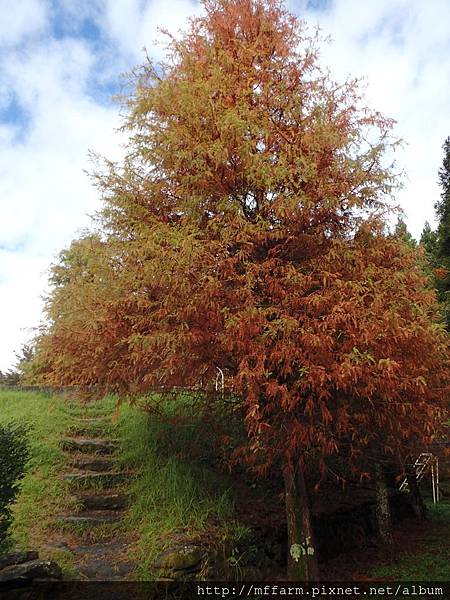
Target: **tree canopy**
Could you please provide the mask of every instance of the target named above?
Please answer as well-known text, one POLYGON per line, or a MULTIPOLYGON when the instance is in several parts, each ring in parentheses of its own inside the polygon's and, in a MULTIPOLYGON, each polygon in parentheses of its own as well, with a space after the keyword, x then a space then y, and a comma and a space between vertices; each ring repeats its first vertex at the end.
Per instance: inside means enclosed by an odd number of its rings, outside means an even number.
POLYGON ((400 239, 407 244, 410 248, 416 248, 417 244, 416 240, 409 231, 405 222, 403 218, 399 215, 394 231, 394 236, 400 239))
POLYGON ((443 146, 444 156, 442 166, 439 171, 439 182, 442 188, 441 199, 435 205, 436 213, 438 218, 437 239, 437 250, 436 255, 439 262, 438 268, 436 273, 437 279, 437 287, 440 299, 444 307, 445 316, 448 330, 450 331, 450 136, 445 141, 443 146))
MULTIPOLYGON (((132 91, 125 99, 128 114, 122 128, 129 134, 128 153, 122 165, 106 161, 94 176, 105 203, 96 220, 99 232, 74 242, 52 271, 54 288, 47 302, 49 325, 39 340, 35 371, 43 381, 58 384, 101 384, 106 389, 133 393, 144 392, 156 385, 193 385, 223 369, 226 388, 238 395, 249 438, 242 455, 261 472, 280 467, 285 472, 287 497, 305 500, 304 472, 311 460, 326 470, 326 457, 345 449, 350 464, 363 475, 363 453, 388 453, 400 461, 435 435, 443 419, 448 383, 448 336, 437 323, 438 308, 413 250, 387 233, 384 222, 397 181, 394 166, 385 161, 386 150, 396 145, 391 120, 364 106, 358 81, 336 82, 318 66, 319 39, 276 0, 204 0, 205 15, 191 21, 189 30, 180 38, 169 37, 167 61, 157 66, 148 61, 135 74, 132 91)), ((290 548, 311 536, 305 519, 293 520, 290 527, 290 548)), ((314 578, 314 563, 308 555, 296 565, 291 557, 291 576, 314 578)))
POLYGON ((442 310, 444 322, 446 323, 447 331, 450 331, 450 136, 443 144, 444 156, 442 165, 439 170, 438 177, 441 188, 441 199, 435 203, 435 210, 438 221, 438 225, 435 231, 431 230, 429 223, 425 223, 421 238, 421 244, 425 250, 427 261, 427 270, 436 289, 442 310))

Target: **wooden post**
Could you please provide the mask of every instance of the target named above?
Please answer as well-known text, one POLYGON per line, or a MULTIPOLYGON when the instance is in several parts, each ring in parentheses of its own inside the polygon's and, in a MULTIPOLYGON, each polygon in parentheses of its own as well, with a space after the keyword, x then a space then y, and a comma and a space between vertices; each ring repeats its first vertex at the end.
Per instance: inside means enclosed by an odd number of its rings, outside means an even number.
POLYGON ((435 477, 434 464, 432 461, 431 466, 431 473, 432 485, 432 489, 433 503, 436 504, 436 486, 435 477))

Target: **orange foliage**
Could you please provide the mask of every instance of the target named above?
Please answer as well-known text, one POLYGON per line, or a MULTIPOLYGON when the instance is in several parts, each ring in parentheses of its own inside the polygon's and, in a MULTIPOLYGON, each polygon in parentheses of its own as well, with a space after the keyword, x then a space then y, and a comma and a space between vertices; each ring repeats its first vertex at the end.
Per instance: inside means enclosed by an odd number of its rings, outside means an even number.
POLYGON ((144 64, 138 73, 133 93, 126 101, 129 113, 123 129, 129 133, 129 154, 122 165, 109 164, 95 176, 105 202, 100 217, 104 237, 89 244, 82 240, 70 251, 85 258, 83 273, 73 261, 65 264, 66 280, 58 281, 47 305, 51 323, 41 339, 37 368, 42 381, 60 384, 100 384, 109 390, 141 393, 156 385, 196 385, 201 378, 214 377, 218 366, 225 372, 227 389, 239 395, 250 441, 245 454, 263 469, 288 455, 323 458, 344 448, 356 466, 365 449, 387 452, 400 459, 432 439, 442 423, 448 388, 448 336, 438 324, 435 298, 428 289, 414 253, 383 233, 383 220, 396 180, 394 170, 383 161, 386 149, 397 143, 390 135, 392 121, 362 105, 357 81, 335 82, 317 66, 318 39, 275 0, 205 0, 206 16, 192 20, 190 31, 180 39, 170 38, 168 63, 161 65, 144 64))

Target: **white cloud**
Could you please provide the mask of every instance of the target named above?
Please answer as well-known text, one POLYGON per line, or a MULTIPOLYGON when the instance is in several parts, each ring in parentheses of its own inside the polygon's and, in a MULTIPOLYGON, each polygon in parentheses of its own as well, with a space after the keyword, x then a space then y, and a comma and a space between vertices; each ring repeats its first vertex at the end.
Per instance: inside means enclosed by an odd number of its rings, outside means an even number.
POLYGON ((48 25, 48 8, 47 3, 43 0, 0 0, 0 46, 8 46, 17 45, 21 43, 29 36, 33 34, 42 33, 48 25))
POLYGON ((310 25, 319 24, 324 34, 331 35, 333 42, 322 49, 322 63, 329 65, 334 76, 341 79, 350 76, 365 77, 367 84, 367 104, 397 121, 395 131, 407 144, 396 153, 397 164, 407 172, 406 188, 397 196, 406 213, 407 224, 414 235, 419 238, 425 219, 434 223, 434 202, 439 198, 440 190, 437 184, 437 172, 442 162, 442 144, 450 132, 450 62, 446 59, 450 54, 450 3, 446 0, 423 2, 419 0, 379 0, 375 2, 362 2, 358 0, 334 0, 325 11, 307 10, 304 2, 299 6, 295 1, 290 4, 310 25))
MULTIPOLYGON (((68 0, 0 0, 0 110, 8 111, 0 124, 0 369, 7 369, 14 360, 14 352, 29 335, 22 328, 38 325, 47 267, 54 257, 89 220, 88 215, 99 206, 98 194, 82 170, 89 169, 88 150, 93 149, 113 159, 121 157, 120 138, 113 132, 120 122, 118 107, 108 104, 101 87, 119 79, 119 74, 144 61, 143 46, 157 59, 162 57, 163 49, 153 43, 164 41, 157 27, 167 28, 173 33, 186 28, 188 17, 201 12, 201 5, 193 0, 93 0, 87 3, 68 0)), ((398 120, 396 131, 408 144, 396 157, 409 176, 406 188, 399 196, 411 231, 418 236, 426 219, 433 221, 433 205, 438 198, 437 173, 442 161, 442 143, 450 133, 450 61, 450 3, 446 0, 381 0, 370 2, 358 0, 336 0, 324 3, 325 10, 311 10, 308 0, 291 0, 289 8, 313 25, 318 22, 335 41, 322 49, 322 58, 336 77, 367 76, 367 104, 398 120)))
POLYGON ((82 169, 88 168, 87 155, 90 148, 113 155, 118 152, 113 129, 118 125, 117 110, 98 105, 87 93, 86 82, 94 61, 88 50, 81 42, 71 40, 62 42, 54 41, 45 47, 34 47, 30 52, 13 54, 3 69, 4 80, 17 99, 17 109, 27 115, 26 131, 17 131, 18 140, 11 144, 11 128, 6 130, 0 168, 0 200, 2 204, 2 220, 0 224, 0 239, 11 245, 26 232, 32 237, 31 241, 41 248, 52 249, 59 246, 76 225, 84 225, 86 221, 85 212, 91 212, 97 205, 97 197, 82 169), (65 218, 65 226, 52 230, 50 236, 46 226, 58 213, 65 218), (21 216, 18 220, 17 210, 20 206, 21 216))
POLYGON ((144 46, 152 56, 160 59, 163 55, 164 36, 157 29, 166 29, 173 34, 186 27, 188 18, 194 16, 200 12, 200 4, 190 0, 173 0, 166 2, 159 0, 148 1, 136 0, 106 0, 106 9, 101 24, 113 42, 117 44, 133 61, 143 62, 143 51, 144 46))
POLYGON ((17 123, 3 125, 0 129, 0 248, 4 248, 0 255, 0 330, 3 334, 0 349, 0 369, 6 369, 14 359, 14 352, 28 335, 20 328, 39 324, 40 298, 46 279, 45 271, 55 256, 81 228, 89 224, 88 213, 93 213, 99 206, 98 194, 83 171, 90 168, 87 150, 92 149, 115 159, 121 156, 120 139, 114 132, 119 123, 116 107, 101 105, 90 96, 88 82, 95 65, 95 58, 83 41, 70 39, 57 41, 52 39, 9 53, 2 62, 1 83, 6 86, 15 100, 14 110, 21 116, 17 123))
POLYGON ((0 369, 5 371, 16 362, 15 353, 19 351, 23 344, 30 340, 34 330, 41 320, 42 302, 41 296, 46 286, 46 273, 48 265, 48 257, 37 257, 32 253, 21 254, 0 249, 0 263, 1 267, 0 282, 0 307, 1 311, 0 324, 2 343, 0 349, 0 369))

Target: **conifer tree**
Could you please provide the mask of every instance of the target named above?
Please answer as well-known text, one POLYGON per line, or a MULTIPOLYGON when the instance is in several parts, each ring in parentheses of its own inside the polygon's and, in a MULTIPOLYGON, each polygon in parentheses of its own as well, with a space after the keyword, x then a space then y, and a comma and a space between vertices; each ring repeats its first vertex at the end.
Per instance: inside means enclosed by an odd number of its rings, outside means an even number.
POLYGON ((433 231, 428 221, 426 221, 422 231, 420 240, 420 244, 424 249, 430 264, 432 267, 436 267, 437 249, 437 232, 433 231))
POLYGON ((416 248, 417 243, 413 236, 408 230, 407 226, 403 218, 399 216, 396 224, 394 232, 394 236, 406 243, 410 248, 416 248))
POLYGON ((288 533, 288 575, 295 580, 316 580, 318 572, 308 488, 308 470, 312 463, 325 471, 327 458, 345 448, 349 466, 362 477, 373 475, 363 467, 366 451, 403 461, 433 438, 443 421, 448 382, 448 337, 435 323, 438 309, 413 252, 386 231, 384 220, 396 182, 395 173, 384 160, 386 150, 395 144, 390 120, 364 106, 357 81, 335 82, 318 66, 318 40, 276 0, 204 0, 205 16, 194 19, 182 38, 169 38, 168 60, 162 64, 145 63, 137 73, 132 94, 126 100, 128 115, 123 128, 129 135, 128 155, 120 166, 108 162, 95 176, 105 204, 99 216, 103 236, 78 242, 53 273, 59 277, 47 306, 51 324, 41 337, 37 371, 48 382, 102 384, 105 388, 144 393, 156 385, 192 385, 224 371, 226 387, 240 398, 239 408, 249 438, 235 459, 243 459, 259 473, 280 470, 284 476, 288 533))
POLYGON ((437 236, 437 250, 436 254, 438 265, 436 272, 436 284, 440 300, 444 308, 444 312, 448 330, 450 331, 450 137, 447 137, 443 145, 444 157, 442 166, 439 171, 439 182, 442 188, 441 199, 435 204, 435 208, 438 219, 437 236))
POLYGON ((450 332, 450 137, 448 137, 443 145, 444 155, 443 164, 439 171, 439 182, 442 188, 441 199, 435 203, 435 209, 438 222, 437 228, 434 232, 426 221, 421 237, 420 244, 424 248, 427 261, 426 270, 437 291, 447 329, 450 332))

